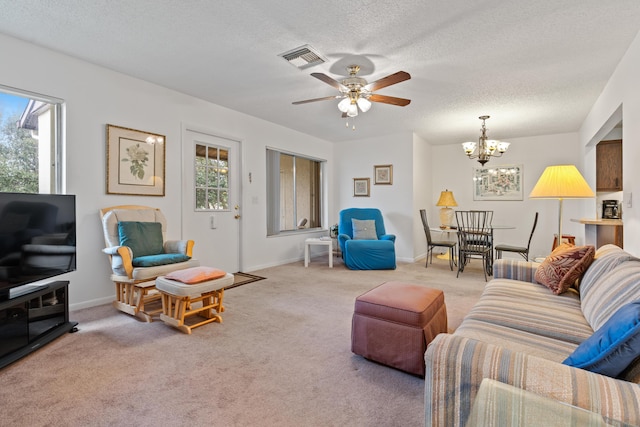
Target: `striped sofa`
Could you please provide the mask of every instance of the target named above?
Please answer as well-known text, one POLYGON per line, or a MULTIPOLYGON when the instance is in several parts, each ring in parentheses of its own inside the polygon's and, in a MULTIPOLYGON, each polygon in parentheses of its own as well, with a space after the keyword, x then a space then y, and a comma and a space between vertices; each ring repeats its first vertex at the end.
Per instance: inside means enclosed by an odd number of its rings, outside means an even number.
POLYGON ((511 259, 498 260, 494 266, 494 279, 488 283, 480 299, 453 334, 439 334, 429 346, 425 354, 425 426, 464 426, 469 416, 475 395, 483 378, 489 378, 635 425, 640 425, 640 359, 636 361, 616 379, 561 364, 576 347, 609 319, 621 305, 640 299, 640 261, 615 245, 607 245, 598 249, 593 262, 583 276, 575 289, 560 295, 555 295, 534 280, 534 273, 539 264, 511 259))

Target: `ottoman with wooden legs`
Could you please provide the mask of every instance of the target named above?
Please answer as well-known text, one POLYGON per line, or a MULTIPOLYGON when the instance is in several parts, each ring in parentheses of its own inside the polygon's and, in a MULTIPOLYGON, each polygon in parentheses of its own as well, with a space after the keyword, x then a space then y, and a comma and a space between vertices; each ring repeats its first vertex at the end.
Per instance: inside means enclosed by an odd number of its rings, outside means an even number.
POLYGON ((221 270, 208 267, 194 267, 170 273, 165 276, 161 276, 156 279, 156 289, 161 292, 162 306, 162 312, 159 318, 168 325, 172 326, 190 335, 192 329, 212 322, 222 322, 221 314, 224 310, 223 302, 224 288, 234 283, 234 276, 221 270), (185 319, 196 315, 200 318, 198 322, 188 324, 185 319))
POLYGON ((386 282, 357 297, 352 322, 352 352, 374 361, 420 376, 424 376, 425 370, 424 355, 427 346, 438 334, 447 332, 447 317, 443 291, 419 285, 400 282, 386 282))

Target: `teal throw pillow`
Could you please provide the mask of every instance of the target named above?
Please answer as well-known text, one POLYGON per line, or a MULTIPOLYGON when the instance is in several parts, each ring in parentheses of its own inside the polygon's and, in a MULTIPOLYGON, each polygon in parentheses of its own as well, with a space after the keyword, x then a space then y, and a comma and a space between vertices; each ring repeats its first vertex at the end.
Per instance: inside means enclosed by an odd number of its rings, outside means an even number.
POLYGON ((627 368, 640 354, 640 301, 636 301, 623 306, 600 328, 590 337, 579 345, 569 357, 561 363, 586 370, 615 378, 627 368))
POLYGON ((161 223, 155 222, 138 222, 132 221, 128 222, 118 222, 118 228, 120 245, 129 247, 133 253, 133 258, 160 254, 164 252, 163 247, 163 240, 161 223))
POLYGON ((137 257, 132 260, 133 267, 149 267, 158 266, 177 263, 188 261, 190 257, 186 255, 177 253, 166 254, 152 255, 137 257))
POLYGON ((364 220, 352 219, 353 239, 356 240, 378 240, 376 231, 375 220, 364 220))

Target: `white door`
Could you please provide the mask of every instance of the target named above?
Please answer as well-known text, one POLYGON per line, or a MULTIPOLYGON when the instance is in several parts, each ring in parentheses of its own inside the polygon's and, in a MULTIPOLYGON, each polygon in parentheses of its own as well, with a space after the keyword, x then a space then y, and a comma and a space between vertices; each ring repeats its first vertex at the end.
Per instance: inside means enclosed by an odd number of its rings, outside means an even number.
POLYGON ((194 257, 200 261, 200 265, 214 267, 232 273, 240 271, 240 200, 242 200, 240 193, 240 142, 192 130, 187 127, 183 135, 182 223, 183 238, 195 240, 194 257))

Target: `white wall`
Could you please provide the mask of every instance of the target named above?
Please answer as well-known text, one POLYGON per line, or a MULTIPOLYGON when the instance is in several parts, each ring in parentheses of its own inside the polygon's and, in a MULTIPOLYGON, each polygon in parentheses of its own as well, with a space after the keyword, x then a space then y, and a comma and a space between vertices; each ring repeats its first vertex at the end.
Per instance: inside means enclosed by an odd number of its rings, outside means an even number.
POLYGON ((413 144, 413 133, 407 133, 343 142, 335 144, 336 188, 336 215, 342 209, 354 207, 378 208, 383 213, 387 234, 396 234, 396 259, 401 262, 412 262, 414 258, 414 218, 413 199, 414 177, 412 168, 413 144), (374 185, 374 165, 389 165, 393 165, 393 185, 374 185), (366 178, 370 178, 370 197, 353 197, 353 178, 366 178))
MULTIPOLYGON (((568 133, 522 138, 504 138, 511 143, 509 150, 500 158, 491 159, 487 166, 494 166, 510 164, 523 164, 523 201, 473 201, 473 168, 481 166, 476 160, 469 160, 464 154, 461 145, 433 146, 431 163, 433 186, 428 211, 434 223, 439 223, 439 208, 435 206, 441 190, 447 189, 452 190, 460 210, 494 210, 493 224, 514 226, 515 229, 495 230, 495 242, 526 245, 531 229, 536 210, 540 214, 537 228, 532 241, 530 253, 532 257, 549 254, 558 226, 558 200, 529 199, 529 194, 546 166, 557 164, 575 164, 581 171, 577 133, 568 133)), ((584 241, 584 231, 582 225, 570 222, 570 218, 579 218, 584 216, 584 208, 596 201, 566 200, 564 204, 563 223, 563 234, 575 234, 577 245, 584 241)))
POLYGON ((586 166, 593 184, 595 181, 595 144, 610 131, 612 127, 622 119, 623 123, 623 197, 624 249, 636 255, 640 254, 640 242, 637 238, 640 233, 640 171, 637 162, 640 157, 640 97, 637 87, 640 74, 640 33, 632 43, 585 120, 579 132, 579 143, 586 160, 586 166), (628 206, 626 202, 631 198, 632 206, 628 206))
MULTIPOLYGON (((434 192, 432 181, 433 181, 431 164, 432 160, 432 148, 427 142, 416 135, 413 135, 413 156, 412 160, 413 174, 413 228, 413 249, 414 259, 425 255, 427 249, 426 238, 419 211, 424 208, 429 216, 430 214, 430 207, 434 192)), ((436 193, 439 197, 440 192, 436 193)))
MULTIPOLYGON (((314 233, 266 239, 266 221, 265 146, 273 147, 328 160, 325 186, 333 187, 332 144, 201 100, 136 79, 8 37, 0 35, 0 49, 6 58, 21 58, 17 61, 5 62, 0 69, 0 84, 55 97, 65 100, 66 180, 67 192, 77 196, 78 246, 78 270, 61 278, 70 280, 70 303, 74 309, 114 300, 114 288, 109 279, 110 270, 107 258, 101 251, 104 245, 98 210, 103 207, 124 204, 142 204, 161 208, 168 219, 168 238, 193 238, 197 244, 198 236, 181 236, 181 195, 181 127, 184 122, 242 141, 243 176, 242 269, 247 272, 262 267, 302 259, 302 241, 314 233), (105 124, 112 124, 166 135, 166 197, 153 197, 107 195, 105 191, 106 153, 105 124), (251 184, 248 180, 249 171, 254 176, 251 184)), ((335 210, 330 199, 325 214, 335 210)))

